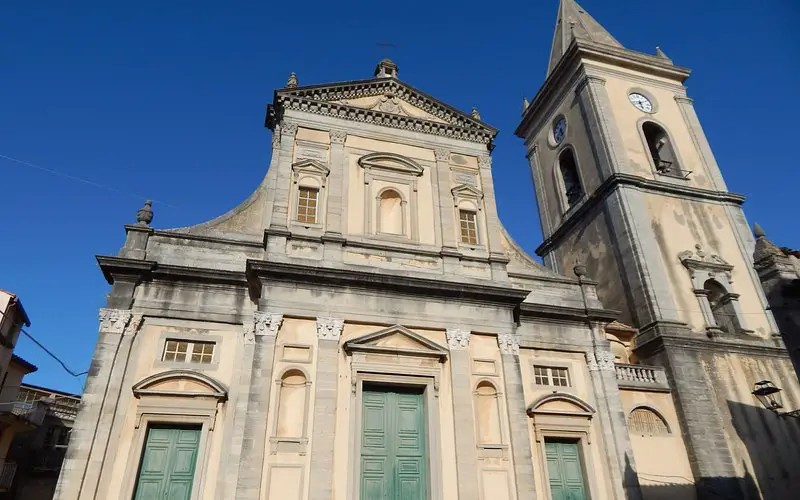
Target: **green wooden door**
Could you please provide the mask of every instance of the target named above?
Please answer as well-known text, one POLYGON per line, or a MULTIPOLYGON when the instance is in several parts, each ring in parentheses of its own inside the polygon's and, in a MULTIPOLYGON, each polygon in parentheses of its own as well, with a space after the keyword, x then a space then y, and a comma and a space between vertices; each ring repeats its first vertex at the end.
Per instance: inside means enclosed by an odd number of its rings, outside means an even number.
POLYGON ((197 458, 200 435, 200 428, 181 427, 153 426, 148 429, 144 451, 141 462, 134 498, 136 500, 189 500, 191 492, 197 458))
POLYGON ((545 446, 550 488, 553 500, 586 500, 580 455, 577 442, 547 440, 545 446))
POLYGON ((427 496, 426 467, 426 440, 423 398, 421 392, 398 388, 376 387, 365 387, 363 394, 361 442, 361 472, 360 499, 365 500, 425 500, 427 496))

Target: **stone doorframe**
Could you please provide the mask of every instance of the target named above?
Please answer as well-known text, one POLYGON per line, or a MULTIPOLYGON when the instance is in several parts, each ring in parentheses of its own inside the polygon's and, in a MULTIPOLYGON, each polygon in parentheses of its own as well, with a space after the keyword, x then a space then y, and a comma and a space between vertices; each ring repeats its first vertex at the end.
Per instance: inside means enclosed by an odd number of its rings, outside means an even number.
POLYGON ((122 498, 133 498, 148 429, 153 424, 157 424, 198 426, 200 430, 200 437, 190 500, 197 500, 201 498, 205 483, 208 453, 210 446, 210 432, 214 430, 217 415, 227 398, 227 391, 224 386, 209 376, 187 370, 172 370, 147 377, 133 386, 133 394, 139 401, 136 410, 135 427, 121 488, 122 498), (182 392, 152 388, 163 383, 181 379, 188 379, 206 386, 209 391, 182 392))
POLYGON ((598 486, 591 456, 592 434, 591 429, 593 416, 596 412, 592 407, 579 398, 571 394, 554 392, 540 397, 528 407, 527 412, 531 418, 534 437, 533 445, 536 456, 534 461, 538 475, 542 482, 547 498, 552 498, 547 467, 545 440, 550 439, 567 439, 576 441, 579 449, 586 493, 589 500, 605 498, 598 486), (575 409, 569 410, 559 409, 555 410, 547 408, 549 403, 567 403, 575 409))
POLYGON ((345 342, 344 350, 350 355, 351 375, 351 411, 350 426, 351 446, 349 451, 348 468, 351 472, 348 482, 346 499, 359 500, 360 488, 360 461, 363 394, 364 383, 422 388, 425 408, 428 496, 429 500, 444 500, 442 476, 442 462, 439 405, 439 387, 444 362, 448 354, 447 350, 401 326, 395 326, 378 332, 345 342), (421 349, 369 345, 370 341, 396 332, 419 342, 421 349))

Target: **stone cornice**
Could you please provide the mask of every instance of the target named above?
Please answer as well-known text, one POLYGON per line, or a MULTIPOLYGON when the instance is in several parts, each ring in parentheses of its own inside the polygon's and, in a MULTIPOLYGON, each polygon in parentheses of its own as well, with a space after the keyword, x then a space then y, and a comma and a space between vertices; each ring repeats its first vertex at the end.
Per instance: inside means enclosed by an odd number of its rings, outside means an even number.
POLYGON ((519 304, 528 295, 530 291, 504 286, 500 286, 489 283, 483 284, 456 282, 439 279, 422 278, 383 272, 328 268, 292 263, 248 259, 246 275, 252 291, 256 296, 260 295, 260 286, 262 281, 285 281, 305 283, 316 286, 339 288, 350 287, 407 293, 416 295, 444 297, 472 301, 513 305, 519 304))
POLYGON ((265 125, 272 130, 282 120, 285 110, 295 110, 353 121, 368 123, 388 127, 435 135, 484 144, 491 149, 492 141, 497 133, 496 129, 408 85, 393 78, 355 81, 282 89, 275 91, 273 104, 269 105, 265 125), (440 119, 445 123, 371 109, 362 108, 335 101, 382 95, 391 94, 410 104, 418 107, 440 119))
POLYGON ((241 272, 214 269, 160 264, 154 261, 147 261, 116 257, 96 256, 98 263, 108 283, 113 285, 116 280, 139 281, 149 281, 154 279, 170 281, 197 282, 203 283, 246 286, 245 274, 241 272))
POLYGON ((524 302, 520 304, 520 318, 536 318, 566 320, 584 322, 588 320, 609 323, 615 320, 620 315, 619 311, 607 309, 590 308, 588 309, 544 304, 524 302))
POLYGON ((729 336, 708 339, 704 333, 693 332, 689 335, 656 334, 645 339, 642 343, 637 342, 635 352, 644 354, 648 357, 666 349, 680 348, 690 350, 728 354, 733 353, 751 356, 762 356, 784 358, 789 359, 789 353, 783 346, 769 345, 769 340, 757 338, 748 338, 729 336))
POLYGON ((745 200, 744 196, 736 193, 724 192, 703 189, 673 184, 628 174, 617 173, 609 177, 592 193, 587 197, 583 203, 570 213, 569 217, 536 249, 536 255, 543 256, 550 252, 575 226, 581 220, 617 188, 621 186, 627 186, 652 192, 674 195, 697 200, 712 201, 742 205, 745 200))
POLYGON ((155 230, 152 234, 157 237, 192 240, 229 245, 246 246, 259 248, 263 248, 263 242, 257 239, 245 240, 221 237, 215 236, 201 235, 181 232, 177 230, 155 230))

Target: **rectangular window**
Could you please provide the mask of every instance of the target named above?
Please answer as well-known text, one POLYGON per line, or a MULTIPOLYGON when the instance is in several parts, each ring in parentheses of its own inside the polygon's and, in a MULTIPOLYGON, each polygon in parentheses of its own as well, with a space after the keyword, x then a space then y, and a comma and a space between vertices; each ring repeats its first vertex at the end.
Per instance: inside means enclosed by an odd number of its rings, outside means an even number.
POLYGON ((541 385, 561 387, 570 387, 568 372, 568 368, 558 367, 539 366, 537 364, 534 368, 535 385, 541 385))
POLYGON ((186 362, 208 364, 212 363, 215 343, 211 342, 194 342, 172 339, 167 339, 161 360, 173 362, 186 362))
POLYGON ((305 223, 317 223, 317 212, 318 190, 311 188, 301 187, 298 192, 297 221, 305 223))
POLYGON ((471 211, 464 210, 460 210, 459 213, 460 218, 461 240, 462 243, 474 245, 478 243, 477 232, 476 213, 471 211))

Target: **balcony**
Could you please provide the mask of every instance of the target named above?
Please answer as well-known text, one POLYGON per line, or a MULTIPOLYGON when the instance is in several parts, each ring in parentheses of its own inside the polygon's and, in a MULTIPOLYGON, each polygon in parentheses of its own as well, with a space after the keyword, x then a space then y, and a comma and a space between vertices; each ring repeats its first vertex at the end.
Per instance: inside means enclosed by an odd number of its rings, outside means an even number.
POLYGON ((663 368, 654 366, 623 364, 615 364, 616 376, 620 389, 649 391, 662 392, 669 392, 670 388, 663 368))
POLYGON ((47 412, 47 406, 38 402, 10 402, 0 403, 0 420, 12 424, 19 424, 37 426, 41 425, 47 412))
POLYGON ((4 461, 0 461, 0 492, 4 492, 8 491, 11 487, 14 479, 17 468, 17 464, 14 462, 4 461))

